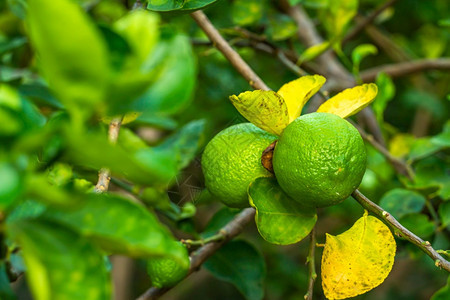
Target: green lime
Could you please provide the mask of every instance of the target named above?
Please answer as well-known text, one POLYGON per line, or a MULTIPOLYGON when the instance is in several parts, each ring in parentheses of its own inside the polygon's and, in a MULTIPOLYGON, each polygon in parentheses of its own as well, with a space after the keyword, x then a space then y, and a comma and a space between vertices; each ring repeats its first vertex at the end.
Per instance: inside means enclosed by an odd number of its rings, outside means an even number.
POLYGON ((147 271, 149 275, 152 282, 152 285, 159 288, 164 287, 169 287, 173 286, 186 277, 189 270, 189 265, 190 265, 188 252, 185 247, 185 261, 183 262, 176 261, 170 258, 164 257, 156 257, 148 260, 147 265, 147 271))
POLYGON ((206 147, 202 157, 202 168, 205 178, 205 184, 210 193, 228 206, 238 208, 249 207, 247 189, 250 183, 258 177, 272 175, 261 165, 261 157, 262 153, 277 137, 260 129, 251 123, 244 123, 232 126, 220 132, 210 141, 206 147))
POLYGON ((294 199, 309 206, 322 207, 336 204, 346 199, 359 185, 366 170, 366 153, 364 143, 359 133, 350 123, 338 116, 328 113, 311 113, 298 118, 286 127, 275 148, 273 159, 273 166, 276 178, 284 191, 294 199))

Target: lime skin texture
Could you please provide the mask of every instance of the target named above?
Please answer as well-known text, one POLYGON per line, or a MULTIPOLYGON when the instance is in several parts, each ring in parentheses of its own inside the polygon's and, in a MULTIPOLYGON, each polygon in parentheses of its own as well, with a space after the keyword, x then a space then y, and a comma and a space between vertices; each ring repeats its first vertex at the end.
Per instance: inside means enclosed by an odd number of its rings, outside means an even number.
POLYGON ((293 199, 307 206, 320 207, 330 206, 341 202, 347 198, 359 185, 365 172, 367 158, 364 143, 358 131, 347 121, 336 115, 328 113, 311 113, 299 117, 286 127, 275 147, 273 158, 273 168, 278 182, 282 189, 293 199))
POLYGON ((189 265, 190 265, 188 252, 186 249, 185 254, 185 264, 180 264, 180 263, 169 258, 163 257, 157 257, 150 259, 147 263, 147 271, 150 277, 153 286, 160 288, 165 287, 171 287, 175 285, 184 278, 185 278, 189 270, 189 265))
POLYGON ((202 168, 205 179, 205 184, 210 193, 226 205, 235 208, 243 208, 249 206, 247 191, 249 184, 259 177, 273 175, 262 166, 261 161, 262 152, 278 137, 260 129, 251 123, 241 123, 227 128, 218 133, 207 145, 202 156, 202 168))

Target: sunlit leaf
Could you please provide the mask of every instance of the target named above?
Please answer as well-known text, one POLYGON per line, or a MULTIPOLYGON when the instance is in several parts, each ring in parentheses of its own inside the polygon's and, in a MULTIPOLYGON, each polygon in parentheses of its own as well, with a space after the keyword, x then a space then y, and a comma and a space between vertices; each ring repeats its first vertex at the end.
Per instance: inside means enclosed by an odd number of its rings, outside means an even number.
POLYGON ((249 121, 260 128, 276 135, 280 135, 284 129, 289 123, 289 116, 288 109, 284 100, 280 95, 273 91, 254 90, 256 91, 249 91, 239 94, 238 96, 234 95, 230 96, 230 100, 239 112, 249 121))
POLYGON ((301 115, 303 107, 310 98, 322 87, 326 80, 323 76, 317 75, 309 75, 307 76, 303 76, 297 79, 292 81, 285 84, 278 90, 278 94, 283 97, 284 100, 288 109, 289 118, 289 122, 291 122, 301 115))
POLYGON ((10 237, 19 243, 27 269, 27 279, 35 300, 59 299, 63 300, 82 299, 111 299, 111 280, 106 267, 104 256, 93 246, 73 231, 66 228, 44 220, 22 220, 18 222, 13 222, 8 227, 10 237))
POLYGON ((369 105, 375 98, 377 94, 377 86, 372 83, 366 84, 352 88, 347 89, 340 93, 329 99, 318 108, 317 112, 323 112, 332 113, 337 115, 343 118, 346 118, 357 113, 369 105))
POLYGON ((148 10, 159 11, 170 11, 180 9, 183 5, 185 1, 186 0, 149 0, 147 6, 148 10))
POLYGON ((220 0, 185 0, 185 2, 182 8, 180 9, 183 11, 187 11, 194 10, 203 9, 213 4, 220 0))
POLYGON ((263 283, 266 271, 264 259, 260 253, 252 245, 245 241, 241 240, 235 240, 228 243, 221 248, 210 258, 204 263, 204 267, 216 277, 220 279, 231 283, 249 300, 259 300, 263 299, 264 293, 263 283))
POLYGON ((310 61, 321 55, 323 53, 330 48, 331 44, 329 41, 326 41, 319 44, 315 45, 314 45, 308 48, 303 52, 301 54, 298 60, 298 64, 301 64, 305 62, 310 61))
POLYGON ((0 162, 0 210, 4 210, 12 204, 13 204, 17 197, 22 193, 23 183, 23 177, 17 169, 12 165, 8 163, 4 162, 0 162))
POLYGON ((353 72, 354 74, 358 74, 361 61, 366 57, 370 55, 374 55, 378 53, 378 50, 374 45, 370 44, 361 44, 354 48, 352 52, 353 72))
POLYGON ((333 1, 328 1, 328 5, 324 7, 326 8, 320 10, 319 17, 328 33, 331 38, 339 36, 342 36, 345 32, 348 25, 357 12, 358 6, 358 0, 335 0, 333 1))
POLYGON ((266 31, 272 40, 276 41, 280 41, 285 40, 291 37, 296 34, 297 30, 297 26, 295 22, 288 16, 284 14, 274 14, 269 17, 269 26, 266 31))
POLYGON ((53 1, 49 0, 29 0, 27 19, 31 42, 38 54, 39 64, 52 89, 61 101, 65 103, 68 109, 77 106, 81 107, 85 110, 103 101, 108 83, 110 72, 108 53, 106 45, 99 31, 82 10, 74 1, 68 0, 53 1), (61 20, 65 21, 61 27, 61 20))
POLYGON ((308 208, 303 207, 284 193, 274 178, 266 178, 262 177, 256 179, 249 187, 248 191, 250 204, 256 209, 256 215, 255 219, 258 230, 262 237, 269 242, 275 244, 287 245, 299 242, 308 235, 314 226, 317 220, 316 209, 308 208))
POLYGON ((390 230, 383 222, 372 216, 368 216, 366 212, 349 230, 337 236, 327 234, 325 247, 322 258, 322 284, 325 295, 328 299, 343 299, 353 297, 365 293, 379 285, 385 280, 392 268, 394 261, 396 246, 394 238, 390 230))

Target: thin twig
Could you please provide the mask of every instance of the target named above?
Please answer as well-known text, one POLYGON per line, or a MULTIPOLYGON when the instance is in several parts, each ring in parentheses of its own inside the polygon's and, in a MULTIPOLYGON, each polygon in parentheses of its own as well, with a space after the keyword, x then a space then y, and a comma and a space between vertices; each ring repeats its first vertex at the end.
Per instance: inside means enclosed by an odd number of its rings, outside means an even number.
POLYGON ((304 297, 305 300, 312 300, 313 296, 314 284, 317 277, 315 266, 315 251, 316 245, 315 228, 313 228, 310 234, 310 245, 307 259, 309 274, 308 286, 308 290, 304 297))
POLYGON ((199 10, 192 13, 191 14, 192 17, 205 33, 211 41, 216 48, 228 59, 233 66, 249 83, 254 89, 267 90, 271 90, 262 80, 248 65, 232 47, 228 43, 221 35, 204 13, 200 10, 199 10))
MULTIPOLYGON (((255 215, 255 210, 252 208, 247 208, 241 212, 217 233, 224 236, 222 240, 213 241, 201 247, 190 255, 191 262, 190 268, 187 276, 198 270, 204 262, 227 242, 241 233, 246 225, 254 219, 255 215)), ((171 289, 169 288, 158 288, 152 287, 139 297, 138 300, 152 300, 157 298, 171 289)))
POLYGON ((394 4, 397 0, 389 0, 382 5, 368 16, 363 19, 359 22, 357 22, 356 26, 352 29, 350 31, 342 40, 342 44, 343 44, 354 38, 363 30, 377 18, 381 13, 394 4))
MULTIPOLYGON (((109 187, 109 185, 111 178, 110 170, 107 168, 102 168, 99 173, 99 178, 94 190, 97 193, 102 193, 107 191, 109 187)), ((110 122, 109 127, 108 134, 108 138, 111 144, 115 144, 117 141, 121 124, 122 120, 122 117, 118 118, 115 118, 110 122)))
POLYGON ((413 61, 403 62, 391 64, 384 65, 372 68, 361 72, 361 76, 362 80, 366 82, 373 81, 379 73, 383 72, 392 77, 400 77, 410 75, 410 74, 428 70, 450 70, 450 58, 439 58, 437 59, 421 59, 413 61))
POLYGON ((401 237, 405 239, 419 248, 434 260, 436 266, 450 272, 450 262, 441 256, 431 245, 428 241, 424 241, 406 228, 397 221, 392 215, 363 195, 359 190, 355 190, 352 194, 352 197, 358 202, 366 209, 374 214, 387 223, 392 229, 396 235, 401 237))
POLYGON ((187 248, 202 246, 212 242, 215 242, 223 240, 226 236, 226 232, 219 231, 218 233, 214 235, 204 239, 196 240, 192 240, 188 239, 186 240, 182 239, 181 242, 186 245, 187 248))

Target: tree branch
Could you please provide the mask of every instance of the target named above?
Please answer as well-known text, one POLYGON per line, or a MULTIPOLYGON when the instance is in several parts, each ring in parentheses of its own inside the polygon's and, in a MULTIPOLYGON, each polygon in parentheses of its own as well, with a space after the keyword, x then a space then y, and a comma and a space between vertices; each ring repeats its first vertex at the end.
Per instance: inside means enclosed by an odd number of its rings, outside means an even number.
MULTIPOLYGON (((252 208, 248 208, 243 210, 231 221, 217 233, 223 235, 223 239, 217 241, 213 241, 201 247, 190 255, 190 260, 191 258, 190 268, 187 276, 198 270, 203 263, 212 255, 226 243, 241 233, 246 225, 254 219, 255 215, 255 210, 252 208)), ((138 300, 152 300, 157 298, 171 289, 169 288, 158 288, 152 287, 139 297, 138 300)))
POLYGON ((267 90, 271 90, 262 80, 248 65, 232 47, 228 43, 221 35, 204 13, 200 10, 199 10, 192 13, 191 14, 192 17, 205 33, 211 41, 216 48, 228 59, 233 66, 249 83, 254 89, 267 90))
POLYGON ((385 65, 380 66, 366 70, 361 73, 361 77, 363 81, 368 82, 373 81, 379 73, 383 72, 392 77, 400 77, 427 70, 450 70, 450 58, 439 58, 437 59, 423 59, 412 61, 398 63, 385 65))
POLYGON ((315 228, 313 228, 310 234, 310 245, 307 259, 309 273, 308 290, 304 297, 305 300, 312 300, 313 298, 314 284, 317 277, 315 266, 315 253, 316 245, 315 228))
MULTIPOLYGON (((109 184, 111 179, 110 175, 110 170, 106 168, 102 168, 99 173, 99 178, 94 190, 97 193, 102 193, 107 191, 109 187, 109 184)), ((110 143, 115 144, 117 141, 121 124, 122 120, 122 117, 118 118, 115 118, 111 121, 109 125, 108 136, 110 143)))
POLYGON ((350 32, 346 35, 342 41, 342 45, 343 44, 354 38, 363 30, 370 24, 385 10, 394 4, 397 0, 389 0, 382 5, 377 9, 370 14, 370 15, 358 22, 354 28, 350 30, 350 32))
POLYGON ((355 190, 352 194, 352 197, 358 202, 366 209, 374 214, 387 223, 392 229, 396 235, 402 237, 419 248, 434 260, 436 266, 450 272, 450 262, 441 256, 431 245, 428 241, 424 241, 406 228, 397 221, 392 215, 363 195, 359 190, 355 190))

